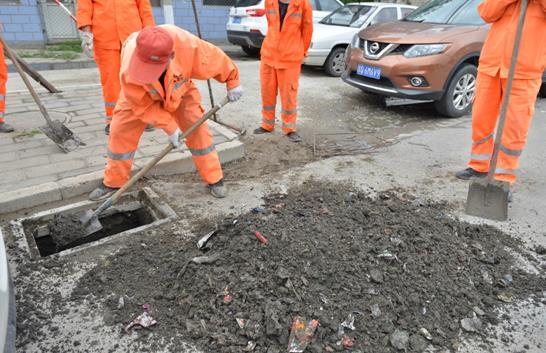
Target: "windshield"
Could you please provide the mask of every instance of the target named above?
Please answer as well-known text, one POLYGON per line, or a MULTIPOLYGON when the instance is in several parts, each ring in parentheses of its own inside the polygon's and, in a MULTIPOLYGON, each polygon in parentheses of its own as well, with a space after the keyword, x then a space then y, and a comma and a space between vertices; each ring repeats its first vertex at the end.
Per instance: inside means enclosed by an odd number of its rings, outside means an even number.
POLYGON ((418 8, 404 18, 404 21, 417 22, 429 23, 448 24, 450 19, 457 10, 467 3, 467 0, 433 0, 418 8))
POLYGON ((339 8, 323 19, 320 23, 329 25, 333 25, 358 28, 362 26, 369 16, 373 11, 374 7, 370 6, 350 5, 346 5, 339 8))
POLYGON ((243 7, 254 6, 259 4, 261 0, 237 0, 235 4, 235 7, 243 7))

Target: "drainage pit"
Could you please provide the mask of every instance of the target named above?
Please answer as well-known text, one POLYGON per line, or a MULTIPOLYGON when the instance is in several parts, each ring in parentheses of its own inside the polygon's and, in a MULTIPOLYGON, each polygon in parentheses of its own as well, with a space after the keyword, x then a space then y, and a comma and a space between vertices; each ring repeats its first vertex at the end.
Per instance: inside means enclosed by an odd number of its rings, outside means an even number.
POLYGON ((117 204, 104 211, 99 217, 102 229, 91 234, 86 235, 79 218, 83 212, 95 209, 102 203, 87 201, 39 213, 29 217, 12 222, 14 232, 19 233, 26 240, 31 256, 35 258, 46 257, 57 253, 61 255, 106 242, 115 237, 137 233, 170 221, 176 217, 175 212, 149 188, 144 188, 143 190, 125 195, 117 204))

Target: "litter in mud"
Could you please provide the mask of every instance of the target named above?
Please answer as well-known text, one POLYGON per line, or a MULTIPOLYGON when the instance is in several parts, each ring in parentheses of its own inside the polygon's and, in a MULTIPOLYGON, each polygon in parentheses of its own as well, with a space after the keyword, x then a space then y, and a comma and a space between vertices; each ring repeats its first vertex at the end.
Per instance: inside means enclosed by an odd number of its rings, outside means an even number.
POLYGON ((298 316, 294 318, 291 328, 288 345, 288 352, 293 353, 302 353, 307 348, 308 344, 312 341, 315 331, 319 324, 318 320, 311 320, 308 322, 303 318, 298 316))
POLYGON ((149 328, 157 324, 157 321, 151 316, 150 311, 150 306, 149 304, 145 304, 141 307, 143 308, 143 313, 139 315, 133 320, 125 327, 125 332, 130 333, 128 332, 132 329, 149 328))
POLYGON ((199 240, 197 244, 197 248, 199 249, 203 249, 207 244, 210 239, 216 234, 217 230, 215 230, 208 233, 200 239, 199 240))
MULTIPOLYGON (((138 303, 150 302, 154 309, 154 318, 162 323, 154 328, 154 339, 147 342, 142 351, 157 351, 177 347, 187 341, 205 353, 230 353, 243 351, 250 341, 256 343, 253 353, 281 353, 287 350, 293 318, 298 317, 320 321, 307 348, 310 353, 340 351, 339 325, 344 322, 352 326, 348 313, 360 312, 352 323, 355 330, 344 328, 344 334, 354 340, 353 351, 395 353, 400 351, 421 352, 429 345, 436 350, 455 350, 460 341, 461 320, 472 317, 474 307, 482 311, 480 333, 468 332, 475 339, 486 339, 496 331, 486 329, 507 320, 496 311, 505 304, 497 298, 500 293, 510 292, 514 302, 525 299, 540 302, 546 282, 542 276, 530 274, 519 268, 513 254, 525 254, 518 241, 492 227, 467 224, 447 215, 440 205, 418 200, 401 192, 370 196, 349 185, 309 182, 284 194, 266 196, 263 214, 250 213, 200 221, 195 231, 198 235, 218 223, 218 233, 209 241, 220 256, 214 263, 199 265, 190 262, 193 258, 212 255, 195 248, 196 239, 173 235, 175 225, 161 229, 151 238, 143 234, 128 239, 121 250, 103 260, 81 277, 70 299, 76 303, 93 302, 102 307, 107 325, 118 326, 139 308, 138 303), (269 243, 266 247, 254 238, 256 228, 268 236, 269 243), (507 289, 499 287, 498 282, 509 273, 513 280, 507 289), (382 281, 372 280, 370 274, 375 268, 382 273, 382 281), (177 272, 189 262, 185 275, 177 278, 177 272), (118 308, 118 298, 124 295, 125 305, 118 308), (488 273, 492 283, 482 277, 483 269, 488 273), (274 206, 281 203, 285 205, 276 212, 274 206), (320 213, 326 207, 331 214, 320 213), (140 245, 145 238, 147 247, 140 245)), ((21 313, 23 319, 35 320, 21 313)))

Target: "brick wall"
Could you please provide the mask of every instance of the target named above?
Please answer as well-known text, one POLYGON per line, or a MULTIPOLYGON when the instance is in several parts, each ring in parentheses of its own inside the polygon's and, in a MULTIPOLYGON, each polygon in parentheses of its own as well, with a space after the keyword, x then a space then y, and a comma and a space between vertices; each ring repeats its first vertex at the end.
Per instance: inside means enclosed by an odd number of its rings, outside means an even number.
MULTIPOLYGON (((226 30, 226 24, 228 20, 229 8, 228 6, 204 6, 202 0, 196 0, 197 9, 201 27, 202 34, 205 39, 218 41, 227 39, 226 30)), ((187 0, 173 0, 175 24, 195 34, 197 33, 194 16, 192 8, 191 1, 187 0)))
POLYGON ((0 5, 0 21, 3 25, 3 34, 5 39, 10 43, 14 44, 19 47, 24 46, 30 46, 43 45, 44 41, 43 25, 39 10, 38 5, 36 0, 14 0, 14 4, 4 4, 0 5))

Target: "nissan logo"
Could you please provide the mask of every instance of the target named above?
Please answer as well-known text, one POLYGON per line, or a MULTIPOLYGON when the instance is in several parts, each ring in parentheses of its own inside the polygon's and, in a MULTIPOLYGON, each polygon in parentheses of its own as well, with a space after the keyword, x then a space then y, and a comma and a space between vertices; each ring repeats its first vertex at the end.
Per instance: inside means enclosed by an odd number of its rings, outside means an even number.
POLYGON ((375 42, 370 45, 370 53, 372 54, 376 54, 379 50, 380 48, 379 43, 375 42))

